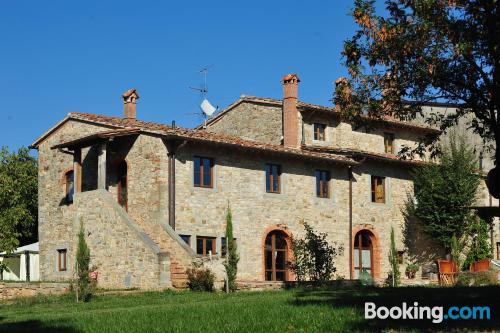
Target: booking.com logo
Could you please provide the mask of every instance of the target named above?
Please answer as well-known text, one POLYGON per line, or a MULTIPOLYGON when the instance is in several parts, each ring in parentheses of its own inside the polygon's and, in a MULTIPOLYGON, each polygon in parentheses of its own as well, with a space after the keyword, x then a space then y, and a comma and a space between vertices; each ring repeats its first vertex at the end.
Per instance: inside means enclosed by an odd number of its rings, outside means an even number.
POLYGON ((420 320, 428 319, 435 323, 440 323, 444 320, 456 320, 485 319, 489 320, 491 316, 490 306, 451 306, 445 311, 444 307, 440 306, 428 307, 430 306, 420 306, 415 301, 411 307, 405 301, 399 306, 393 306, 389 308, 385 306, 378 307, 374 302, 365 302, 365 319, 397 319, 420 320))

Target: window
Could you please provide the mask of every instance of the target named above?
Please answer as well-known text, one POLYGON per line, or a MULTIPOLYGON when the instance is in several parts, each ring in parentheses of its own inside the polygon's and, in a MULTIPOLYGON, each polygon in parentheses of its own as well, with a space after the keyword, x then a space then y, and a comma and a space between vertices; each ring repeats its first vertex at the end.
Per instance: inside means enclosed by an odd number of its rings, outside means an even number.
POLYGON ((384 177, 372 176, 371 179, 371 186, 372 202, 379 203, 385 203, 385 179, 384 177))
POLYGON ((198 236, 196 240, 197 242, 197 248, 196 250, 198 255, 208 256, 211 251, 212 256, 216 254, 216 240, 214 237, 210 237, 198 236))
POLYGON ((325 141, 325 133, 326 125, 324 124, 318 123, 314 123, 314 140, 321 141, 325 141))
POLYGON ((198 187, 213 188, 213 171, 214 161, 210 158, 194 156, 194 186, 198 187))
POLYGON ((281 167, 280 165, 272 164, 266 164, 266 192, 271 193, 280 193, 280 189, 281 167))
POLYGON ((394 134, 392 133, 384 133, 384 149, 385 153, 392 154, 394 154, 395 151, 394 146, 394 134))
POLYGON ((221 256, 225 256, 227 253, 227 246, 226 237, 222 237, 221 240, 221 256))
POLYGON ((71 170, 65 173, 65 181, 66 187, 65 191, 66 195, 65 199, 68 204, 73 203, 74 189, 74 172, 75 171, 71 170))
POLYGON ((126 211, 128 207, 128 203, 127 172, 127 162, 123 161, 119 163, 117 171, 117 190, 118 202, 126 211))
POLYGON ((317 197, 324 198, 329 198, 329 190, 330 176, 330 172, 328 171, 321 170, 317 170, 315 171, 316 183, 316 193, 317 197))
POLYGON ((191 236, 189 235, 180 235, 180 238, 188 245, 192 244, 191 243, 191 236))
POLYGON ((58 271, 66 271, 67 269, 67 250, 65 249, 59 249, 58 252, 58 271))
POLYGON ((268 234, 265 240, 264 256, 265 270, 265 280, 270 281, 283 281, 287 280, 287 272, 288 266, 287 262, 289 257, 286 234, 278 230, 274 230, 268 234))

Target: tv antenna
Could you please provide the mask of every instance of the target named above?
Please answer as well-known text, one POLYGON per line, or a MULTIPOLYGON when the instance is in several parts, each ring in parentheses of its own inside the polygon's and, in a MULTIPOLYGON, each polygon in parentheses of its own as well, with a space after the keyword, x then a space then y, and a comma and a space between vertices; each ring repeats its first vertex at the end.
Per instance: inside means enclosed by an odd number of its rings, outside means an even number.
POLYGON ((199 107, 200 107, 204 121, 204 129, 206 126, 207 118, 211 118, 214 113, 218 110, 218 106, 214 107, 207 99, 208 92, 207 79, 208 72, 214 65, 212 64, 198 71, 198 73, 202 74, 204 79, 203 87, 199 88, 189 86, 190 90, 191 89, 199 92, 201 96, 202 101, 199 107))

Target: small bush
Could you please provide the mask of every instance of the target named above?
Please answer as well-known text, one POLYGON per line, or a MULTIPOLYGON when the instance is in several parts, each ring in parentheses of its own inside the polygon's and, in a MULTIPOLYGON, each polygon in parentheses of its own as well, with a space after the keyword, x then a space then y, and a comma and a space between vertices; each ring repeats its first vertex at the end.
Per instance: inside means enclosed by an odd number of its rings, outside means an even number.
POLYGON ((188 278, 188 286, 190 290, 195 291, 205 291, 212 292, 214 289, 215 274, 208 268, 194 264, 193 267, 187 270, 188 278))
POLYGON ((372 286, 374 285, 374 281, 370 273, 364 270, 362 270, 359 275, 359 280, 362 286, 372 286))
POLYGON ((327 233, 316 233, 311 226, 305 222, 303 223, 306 233, 304 239, 293 239, 292 246, 294 261, 289 263, 290 267, 294 272, 298 282, 311 281, 317 282, 321 284, 331 280, 333 275, 336 271, 335 261, 337 257, 343 253, 343 247, 337 245, 334 241, 333 245, 329 244, 327 240, 327 233))
POLYGON ((495 285, 499 283, 498 279, 497 272, 492 270, 480 272, 463 272, 458 275, 456 283, 456 286, 480 286, 495 285))

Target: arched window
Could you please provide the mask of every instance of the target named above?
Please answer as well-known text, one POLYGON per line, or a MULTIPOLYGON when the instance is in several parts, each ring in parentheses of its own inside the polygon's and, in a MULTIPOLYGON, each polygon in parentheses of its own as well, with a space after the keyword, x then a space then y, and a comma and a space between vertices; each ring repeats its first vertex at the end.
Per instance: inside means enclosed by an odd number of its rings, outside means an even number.
POLYGON ((288 236, 283 232, 279 230, 274 230, 268 234, 265 240, 265 279, 268 281, 287 281, 287 265, 288 251, 286 237, 288 236))
POLYGON ((125 161, 121 161, 118 165, 117 172, 117 189, 118 203, 127 210, 128 206, 128 194, 127 185, 128 187, 127 180, 127 164, 125 161))
POLYGON ((359 278, 360 272, 365 272, 373 276, 373 246, 370 233, 366 230, 362 230, 357 233, 354 240, 354 267, 355 279, 359 278))
POLYGON ((66 184, 65 191, 65 197, 66 203, 70 204, 73 203, 74 189, 74 170, 70 170, 65 173, 65 186, 66 184))

